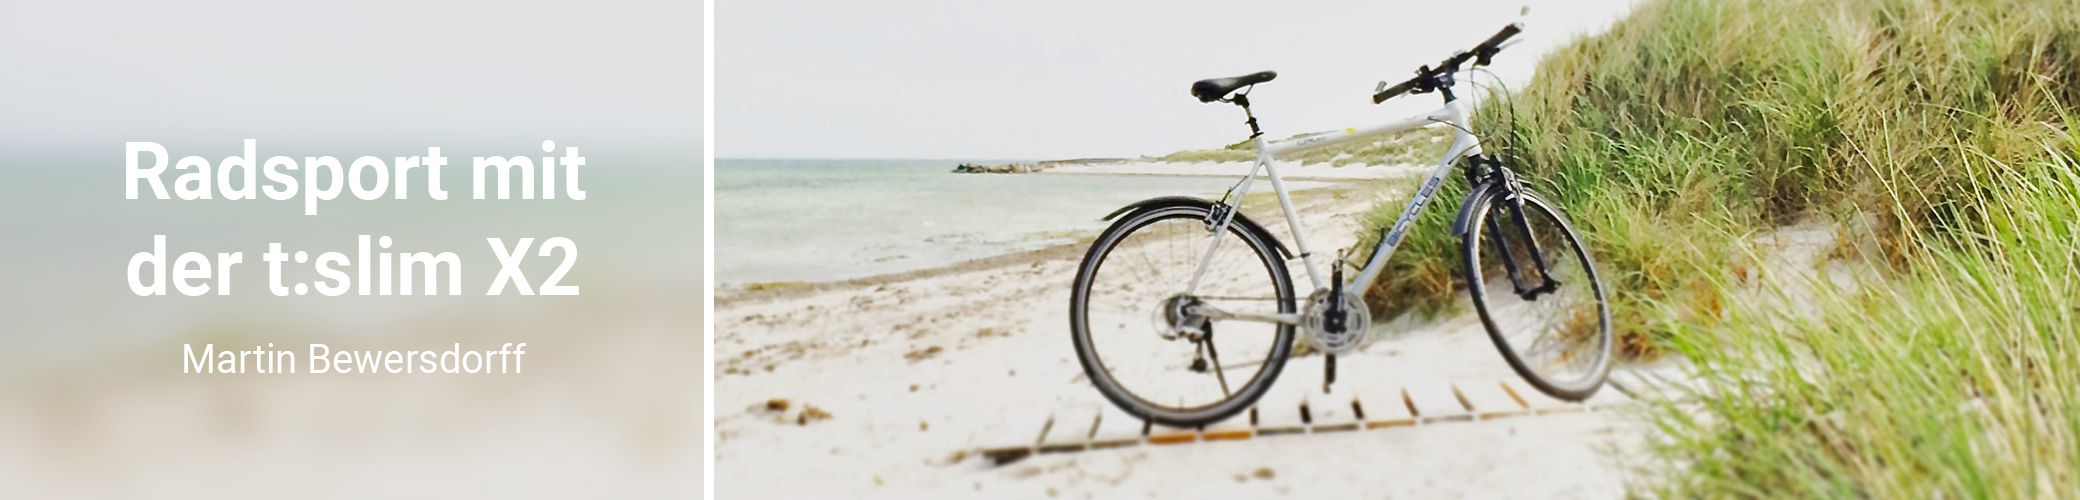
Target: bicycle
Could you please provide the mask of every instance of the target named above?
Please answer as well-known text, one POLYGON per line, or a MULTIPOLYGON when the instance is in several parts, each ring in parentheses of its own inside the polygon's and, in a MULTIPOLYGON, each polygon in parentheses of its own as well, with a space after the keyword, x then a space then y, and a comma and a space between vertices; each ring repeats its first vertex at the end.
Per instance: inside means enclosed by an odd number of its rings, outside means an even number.
POLYGON ((1371 127, 1277 141, 1266 141, 1246 97, 1255 85, 1275 79, 1273 71, 1194 82, 1190 93, 1203 103, 1224 102, 1243 108, 1257 154, 1256 166, 1219 200, 1164 196, 1133 203, 1104 217, 1114 223, 1096 238, 1082 261, 1072 289, 1070 319, 1076 353, 1090 381, 1112 403, 1146 421, 1176 427, 1204 426, 1251 408, 1277 378, 1295 346, 1295 329, 1306 331, 1310 344, 1325 355, 1325 392, 1335 382, 1336 356, 1355 351, 1370 338, 1370 312, 1362 298, 1454 166, 1463 163, 1470 188, 1451 227, 1460 242, 1467 289, 1485 328, 1513 370, 1542 392, 1564 400, 1584 400, 1601 387, 1610 369, 1611 321, 1604 288, 1585 246, 1561 211, 1525 186, 1504 162, 1483 152, 1454 90, 1456 74, 1485 66, 1523 26, 1514 22, 1472 49, 1418 70, 1415 77, 1390 87, 1381 81, 1372 98, 1375 104, 1406 94, 1440 93, 1445 105, 1436 111, 1371 127), (1352 280, 1344 281, 1349 249, 1340 252, 1325 281, 1273 159, 1304 150, 1416 129, 1436 123, 1456 129, 1449 148, 1352 280), (1236 208, 1261 171, 1267 176, 1293 235, 1295 252, 1236 208), (1099 356, 1098 342, 1166 347, 1188 344, 1189 355, 1099 356), (1296 297, 1285 261, 1300 259, 1316 290, 1303 302, 1296 297), (1221 354, 1261 360, 1235 390, 1226 374, 1251 365, 1221 365, 1221 354), (1157 261, 1189 263, 1189 274, 1168 274, 1157 261), (1150 382, 1129 388, 1122 375, 1152 375, 1150 382), (1223 342, 1215 345, 1216 322, 1223 342), (1093 324, 1106 329, 1094 336, 1093 324))

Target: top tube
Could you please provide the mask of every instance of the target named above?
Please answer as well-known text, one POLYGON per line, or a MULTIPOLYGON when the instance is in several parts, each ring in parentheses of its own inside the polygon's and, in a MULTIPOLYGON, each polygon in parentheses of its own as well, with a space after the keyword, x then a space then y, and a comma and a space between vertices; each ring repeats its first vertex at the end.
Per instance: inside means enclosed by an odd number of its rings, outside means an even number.
POLYGON ((1298 152, 1380 135, 1412 130, 1439 123, 1450 124, 1454 121, 1453 108, 1458 106, 1458 102, 1453 102, 1430 112, 1396 121, 1365 128, 1347 128, 1341 131, 1305 137, 1269 142, 1267 151, 1272 158, 1281 157, 1298 152))

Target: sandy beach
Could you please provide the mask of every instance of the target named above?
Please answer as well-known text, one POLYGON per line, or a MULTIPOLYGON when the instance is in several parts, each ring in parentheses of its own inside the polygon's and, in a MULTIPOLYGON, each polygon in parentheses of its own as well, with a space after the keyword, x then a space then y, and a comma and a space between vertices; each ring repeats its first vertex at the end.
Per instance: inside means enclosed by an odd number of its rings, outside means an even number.
MULTIPOLYGON (((1049 413, 1066 406, 1100 407, 1108 415, 1127 419, 1086 382, 1071 345, 1067 319, 1068 291, 1086 242, 882 277, 751 291, 725 292, 716 299, 716 494, 726 497, 820 496, 901 498, 985 495, 994 498, 1077 498, 1305 495, 1419 497, 1605 498, 1623 495, 1624 476, 1612 450, 1634 449, 1640 434, 1621 412, 1586 412, 1446 425, 1385 428, 1352 433, 1266 437, 1247 441, 1137 447, 1035 456, 998 467, 971 452, 980 448, 1028 439, 1049 413)), ((1469 313, 1436 321, 1374 327, 1380 339, 1339 361, 1339 391, 1362 386, 1515 377, 1469 313)), ((1312 243, 1320 250, 1350 246, 1358 235, 1357 213, 1408 188, 1409 167, 1323 167, 1318 171, 1351 172, 1353 180, 1295 196, 1312 243)), ((1244 164, 1186 166, 1125 164, 1054 169, 1049 175, 1172 175, 1247 168, 1244 164)), ((1295 357, 1266 397, 1268 401, 1322 386, 1321 357, 1295 357)), ((1275 210, 1248 212, 1289 242, 1291 238, 1275 210)))

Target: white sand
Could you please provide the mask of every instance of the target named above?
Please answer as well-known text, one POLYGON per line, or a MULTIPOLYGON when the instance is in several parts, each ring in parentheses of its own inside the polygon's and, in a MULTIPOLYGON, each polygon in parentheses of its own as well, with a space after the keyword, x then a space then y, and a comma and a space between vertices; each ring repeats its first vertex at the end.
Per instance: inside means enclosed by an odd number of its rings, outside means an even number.
MULTIPOLYGON (((1042 174, 1063 175, 1148 175, 1240 177, 1247 174, 1254 163, 1246 162, 1213 163, 1209 162, 1189 163, 1137 162, 1109 164, 1066 165, 1044 170, 1042 174)), ((1300 165, 1289 162, 1281 162, 1274 164, 1282 178, 1290 180, 1349 180, 1386 179, 1421 176, 1433 169, 1435 165, 1386 165, 1376 166, 1361 164, 1334 166, 1325 163, 1319 164, 1300 165)))
MULTIPOLYGON (((1069 286, 1083 249, 1079 246, 899 278, 827 285, 803 290, 721 297, 716 312, 716 490, 719 497, 989 497, 993 498, 1252 497, 1325 493, 1330 497, 1613 497, 1623 495, 1622 469, 1612 465, 1608 449, 1636 449, 1638 432, 1619 412, 1580 413, 1331 434, 1262 437, 1254 440, 1040 455, 997 468, 974 455, 954 462, 955 452, 1031 440, 1050 411, 1066 405, 1108 405, 1085 380, 1070 343, 1066 316, 1069 286), (830 419, 798 424, 803 403, 829 412, 830 419), (791 409, 774 413, 763 408, 771 398, 786 398, 791 409), (1259 467, 1273 470, 1270 480, 1253 475, 1259 467)), ((1396 333, 1340 360, 1339 390, 1365 385, 1514 377, 1471 315, 1396 333)), ((1318 252, 1355 242, 1358 212, 1375 202, 1371 196, 1321 194, 1299 201, 1318 252)), ((1294 358, 1272 389, 1273 394, 1321 387, 1320 357, 1294 358)), ((1277 213, 1251 214, 1290 242, 1277 213)))

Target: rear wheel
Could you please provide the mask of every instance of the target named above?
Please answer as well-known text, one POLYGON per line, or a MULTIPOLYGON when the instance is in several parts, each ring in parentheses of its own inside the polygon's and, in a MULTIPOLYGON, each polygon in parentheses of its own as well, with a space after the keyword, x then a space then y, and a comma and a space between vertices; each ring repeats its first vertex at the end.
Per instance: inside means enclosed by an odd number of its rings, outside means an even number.
POLYGON ((1072 289, 1070 320, 1075 350, 1091 382, 1108 399, 1129 413, 1159 424, 1182 427, 1201 426, 1231 417, 1252 405, 1276 379, 1293 345, 1293 325, 1241 320, 1215 320, 1190 313, 1202 307, 1259 314, 1293 314, 1297 306, 1286 267, 1268 236, 1256 231, 1237 214, 1221 233, 1213 233, 1207 205, 1175 205, 1137 211, 1124 217, 1098 237, 1084 259, 1072 289), (1182 293, 1211 247, 1211 261, 1191 294, 1182 293))
POLYGON ((1462 241, 1466 276, 1473 303, 1493 341, 1513 369, 1539 390, 1558 398, 1577 401, 1587 398, 1601 387, 1608 373, 1611 348, 1610 315, 1605 292, 1586 247, 1566 220, 1554 207, 1533 194, 1522 193, 1521 211, 1502 191, 1475 194, 1488 198, 1478 204, 1462 241))

